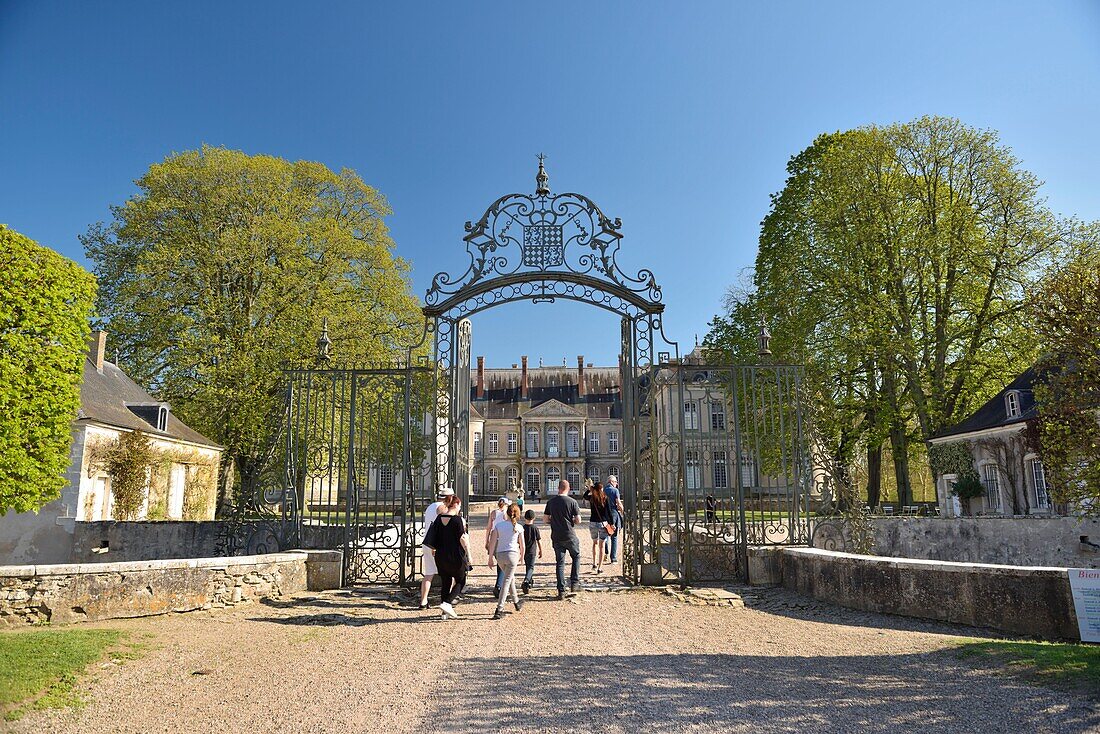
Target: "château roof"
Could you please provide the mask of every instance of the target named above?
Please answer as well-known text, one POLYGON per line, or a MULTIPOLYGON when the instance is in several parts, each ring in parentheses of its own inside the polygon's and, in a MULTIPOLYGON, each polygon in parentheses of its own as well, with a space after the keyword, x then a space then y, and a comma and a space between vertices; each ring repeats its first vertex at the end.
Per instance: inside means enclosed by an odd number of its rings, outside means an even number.
POLYGON ((1029 368, 964 420, 954 425, 942 429, 933 436, 933 440, 1013 425, 1024 422, 1037 416, 1037 409, 1032 388, 1036 379, 1035 368, 1029 368), (1019 411, 1017 415, 1011 418, 1007 414, 1005 397, 1010 390, 1018 393, 1019 411))
POLYGON ((528 398, 521 399, 522 368, 506 369, 488 368, 484 370, 485 394, 483 399, 476 398, 477 369, 471 369, 471 402, 486 419, 516 419, 528 411, 552 400, 571 407, 587 419, 622 419, 620 383, 621 383, 619 367, 588 367, 584 368, 585 394, 580 396, 578 389, 578 372, 576 368, 559 366, 528 368, 528 398))

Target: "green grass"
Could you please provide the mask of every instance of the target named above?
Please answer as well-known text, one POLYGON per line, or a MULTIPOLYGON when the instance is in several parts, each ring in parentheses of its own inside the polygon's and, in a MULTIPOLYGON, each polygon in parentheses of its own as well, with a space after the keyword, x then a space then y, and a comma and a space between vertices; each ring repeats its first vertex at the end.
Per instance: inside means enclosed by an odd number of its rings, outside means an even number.
MULTIPOLYGON (((83 703, 74 690, 79 676, 88 666, 105 657, 108 652, 118 647, 123 638, 121 631, 102 629, 39 629, 37 630, 0 633, 0 708, 6 720, 19 719, 27 710, 79 706, 83 703)), ((117 658, 133 657, 135 647, 116 653, 117 658)))
POLYGON ((959 648, 959 657, 981 656, 993 658, 1000 661, 1010 670, 1021 674, 1033 681, 1063 687, 1087 689, 1094 691, 1100 690, 1100 645, 1064 643, 1000 641, 988 641, 974 640, 963 643, 959 648))
MULTIPOLYGON (((789 517, 788 513, 777 511, 746 510, 745 514, 745 518, 747 522, 762 521, 771 521, 783 519, 789 517)), ((731 522, 738 518, 736 512, 728 510, 716 510, 716 519, 721 522, 731 522)), ((696 515, 705 515, 701 512, 696 515)))

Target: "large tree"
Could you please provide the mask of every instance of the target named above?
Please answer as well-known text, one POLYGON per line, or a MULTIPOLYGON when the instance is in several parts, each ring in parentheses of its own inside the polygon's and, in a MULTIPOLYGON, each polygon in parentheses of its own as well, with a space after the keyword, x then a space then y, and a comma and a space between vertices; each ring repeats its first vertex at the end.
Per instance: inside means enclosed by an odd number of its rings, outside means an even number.
POLYGON ((1038 436, 1044 465, 1054 498, 1061 502, 1073 502, 1082 510, 1100 513, 1100 317, 1100 227, 1094 225, 1086 229, 1075 247, 1038 288, 1031 301, 1035 330, 1044 351, 1039 363, 1040 383, 1034 388, 1039 409, 1038 436))
POLYGON ((806 363, 823 399, 832 402, 838 459, 864 446, 871 499, 876 499, 882 445, 891 449, 900 502, 911 502, 909 459, 914 439, 923 443, 941 429, 961 419, 1034 358, 1034 345, 1022 327, 1024 295, 1064 232, 1038 196, 1039 181, 1025 171, 993 132, 976 130, 951 119, 927 117, 912 122, 824 135, 790 161, 786 187, 772 198, 772 206, 763 223, 753 282, 756 315, 770 321, 781 356, 806 363))
POLYGON ((95 279, 79 265, 0 224, 0 512, 35 510, 57 497, 66 480, 73 426, 80 404, 80 391, 95 290, 95 279))
POLYGON ((311 360, 323 319, 328 319, 335 357, 348 362, 384 362, 404 355, 405 348, 421 336, 422 321, 417 300, 410 292, 407 263, 396 257, 383 218, 391 212, 383 196, 351 170, 334 172, 322 165, 205 146, 200 150, 175 154, 153 166, 137 181, 138 193, 123 205, 112 207, 113 222, 92 226, 82 240, 100 281, 100 314, 107 322, 126 369, 166 401, 191 425, 225 446, 227 459, 220 486, 223 492, 234 474, 247 482, 265 467, 271 434, 281 419, 281 367, 311 360))

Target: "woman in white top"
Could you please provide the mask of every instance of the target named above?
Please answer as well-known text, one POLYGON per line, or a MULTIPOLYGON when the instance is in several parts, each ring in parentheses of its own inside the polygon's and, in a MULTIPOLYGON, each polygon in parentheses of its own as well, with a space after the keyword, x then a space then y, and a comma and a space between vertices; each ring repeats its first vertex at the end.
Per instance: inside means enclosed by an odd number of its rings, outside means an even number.
MULTIPOLYGON (((504 519, 506 515, 507 507, 513 504, 511 500, 504 496, 498 498, 496 508, 490 509, 487 517, 485 546, 488 556, 492 558, 493 553, 489 550, 489 546, 491 533, 496 523, 504 519)), ((502 575, 500 570, 498 569, 494 590, 494 596, 499 595, 502 581, 502 575)))
POLYGON ((493 619, 501 619, 506 601, 510 589, 513 602, 517 611, 521 609, 522 603, 519 598, 515 581, 515 569, 519 562, 523 536, 523 530, 519 522, 520 513, 517 504, 508 504, 505 518, 496 522, 490 534, 489 547, 489 567, 497 565, 501 578, 497 609, 494 614, 493 619))

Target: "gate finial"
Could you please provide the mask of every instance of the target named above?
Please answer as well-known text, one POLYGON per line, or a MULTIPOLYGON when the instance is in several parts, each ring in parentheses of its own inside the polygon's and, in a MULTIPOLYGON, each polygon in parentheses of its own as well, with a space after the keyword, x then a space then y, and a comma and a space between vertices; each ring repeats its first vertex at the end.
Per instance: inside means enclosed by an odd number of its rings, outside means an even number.
POLYGON ((537 156, 539 163, 538 171, 536 177, 536 196, 546 196, 550 194, 547 174, 544 167, 545 154, 539 153, 537 156))
POLYGON ((763 316, 760 317, 760 326, 758 336, 759 349, 758 353, 760 357, 766 357, 771 355, 770 344, 771 335, 763 316))
POLYGON ((317 358, 319 362, 327 362, 331 356, 330 351, 332 342, 329 337, 328 328, 327 317, 323 317, 321 334, 317 342, 317 349, 318 351, 317 358))

